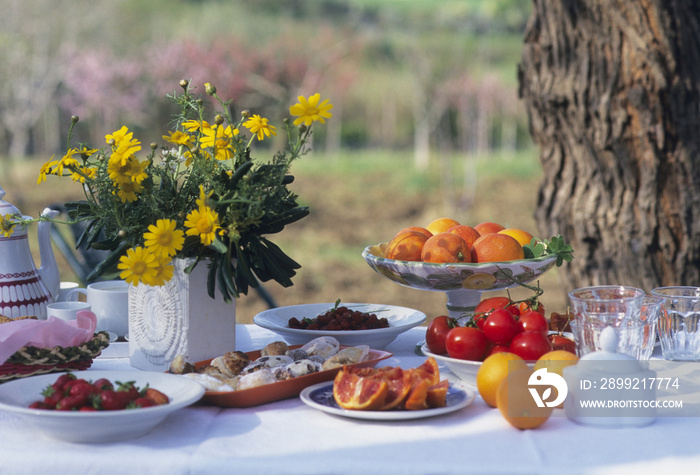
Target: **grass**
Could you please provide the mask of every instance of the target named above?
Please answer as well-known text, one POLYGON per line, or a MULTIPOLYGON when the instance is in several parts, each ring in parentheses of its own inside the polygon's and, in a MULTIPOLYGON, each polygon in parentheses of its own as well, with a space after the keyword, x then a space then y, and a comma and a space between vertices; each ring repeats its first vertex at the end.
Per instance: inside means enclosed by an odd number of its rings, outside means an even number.
MULTIPOLYGON (((370 269, 360 255, 366 246, 388 240, 401 228, 413 225, 424 226, 437 217, 450 216, 465 224, 493 221, 528 230, 537 235, 537 227, 533 217, 541 171, 534 151, 477 157, 451 156, 434 156, 429 171, 419 172, 413 168, 410 152, 369 151, 345 152, 333 157, 313 154, 304 157, 292 167, 296 179, 291 187, 310 208, 311 215, 271 238, 302 265, 292 287, 284 288, 275 283, 265 285, 279 305, 320 302, 353 301, 405 306, 421 310, 431 318, 446 313, 444 294, 405 288, 383 278, 370 269), (466 165, 475 170, 473 184, 465 186, 463 180, 466 165)), ((11 183, 1 183, 7 192, 6 198, 26 214, 37 216, 46 205, 81 197, 79 186, 69 187, 54 178, 40 185, 35 182, 42 160, 24 160, 13 172, 16 179, 11 183)), ((544 275, 540 284, 545 291, 543 302, 550 311, 565 311, 566 296, 557 279, 557 269, 544 275)), ((265 304, 253 291, 238 300, 238 322, 251 322, 254 315, 265 308, 265 304)), ((63 280, 73 280, 74 276, 62 259, 59 263, 63 280)), ((514 296, 530 296, 530 291, 515 288, 514 296)), ((39 260, 35 237, 32 233, 33 256, 39 260)))

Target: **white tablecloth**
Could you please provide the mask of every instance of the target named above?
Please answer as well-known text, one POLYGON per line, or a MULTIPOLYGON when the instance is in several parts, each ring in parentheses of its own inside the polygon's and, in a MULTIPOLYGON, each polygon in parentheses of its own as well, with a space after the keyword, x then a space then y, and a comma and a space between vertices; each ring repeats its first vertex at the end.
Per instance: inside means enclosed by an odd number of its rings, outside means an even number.
MULTIPOLYGON (((487 406, 478 396, 473 404, 457 412, 432 418, 389 422, 363 421, 333 416, 308 407, 296 398, 247 409, 224 409, 216 407, 192 406, 173 414, 146 436, 125 442, 93 445, 68 443, 46 438, 27 427, 14 414, 0 413, 0 473, 96 473, 163 474, 266 473, 270 474, 351 473, 456 473, 645 473, 696 472, 700 465, 699 418, 659 418, 649 427, 630 429, 605 429, 576 425, 558 413, 537 430, 520 431, 509 426, 497 410, 487 406)), ((413 367, 425 360, 413 351, 426 330, 420 327, 403 334, 385 349, 395 355, 379 365, 413 367)), ((237 349, 244 351, 259 349, 277 338, 275 334, 251 325, 239 325, 237 332, 237 349)), ((128 359, 99 357, 91 368, 102 370, 130 368, 128 359)))

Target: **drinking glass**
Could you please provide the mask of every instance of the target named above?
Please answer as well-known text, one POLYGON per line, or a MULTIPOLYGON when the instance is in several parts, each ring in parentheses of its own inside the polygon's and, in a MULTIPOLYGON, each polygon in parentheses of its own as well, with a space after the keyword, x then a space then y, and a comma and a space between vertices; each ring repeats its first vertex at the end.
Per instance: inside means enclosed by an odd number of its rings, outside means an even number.
POLYGON ((663 359, 685 361, 700 361, 700 287, 684 286, 657 287, 652 290, 652 295, 662 298, 662 308, 658 320, 658 329, 663 359))
POLYGON ((657 323, 661 310, 663 302, 661 298, 651 295, 646 295, 643 301, 639 318, 643 323, 643 338, 642 345, 638 354, 637 359, 642 361, 646 361, 651 357, 656 343, 657 327, 657 323))
POLYGON ((576 343, 579 357, 601 349, 600 341, 600 335, 607 326, 615 328, 618 338, 618 346, 617 351, 638 358, 644 344, 645 324, 640 318, 645 291, 634 287, 610 285, 587 287, 573 290, 569 294, 575 318, 570 322, 576 343))

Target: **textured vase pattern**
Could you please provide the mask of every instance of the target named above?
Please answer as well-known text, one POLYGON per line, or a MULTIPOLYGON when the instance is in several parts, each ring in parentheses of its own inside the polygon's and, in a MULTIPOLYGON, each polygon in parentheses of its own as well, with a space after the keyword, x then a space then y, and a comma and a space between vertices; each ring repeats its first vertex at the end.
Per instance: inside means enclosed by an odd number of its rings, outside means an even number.
POLYGON ((129 341, 132 366, 149 370, 167 370, 172 360, 182 353, 188 361, 193 362, 215 357, 235 348, 235 303, 227 304, 220 299, 211 299, 206 293, 207 265, 202 262, 189 274, 185 274, 184 270, 191 261, 180 259, 175 259, 175 272, 173 278, 163 286, 156 287, 144 285, 130 286, 129 293, 129 341))

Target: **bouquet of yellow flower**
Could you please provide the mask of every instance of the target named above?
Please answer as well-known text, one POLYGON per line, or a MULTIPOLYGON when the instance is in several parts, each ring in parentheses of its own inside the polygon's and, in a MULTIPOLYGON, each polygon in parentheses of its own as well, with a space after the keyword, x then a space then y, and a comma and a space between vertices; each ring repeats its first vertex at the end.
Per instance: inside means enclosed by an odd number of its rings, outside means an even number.
MULTIPOLYGON (((166 146, 150 145, 150 151, 143 160, 137 157, 143 146, 125 126, 106 136, 106 147, 100 150, 81 145, 70 149, 60 160, 50 160, 41 167, 38 183, 45 181, 48 175, 67 177, 83 185, 85 199, 65 204, 72 222, 85 221, 86 227, 75 246, 111 251, 88 277, 90 281, 111 270, 131 284, 162 285, 173 277, 172 258, 195 258, 186 273, 203 260, 208 266, 208 293, 214 299, 216 287, 227 302, 266 281, 274 280, 287 288, 300 265, 264 236, 282 231, 285 226, 308 215, 309 209, 298 205, 297 198, 287 187, 294 179, 289 173, 292 162, 306 152, 312 124, 330 118, 332 106, 327 100, 320 102, 319 94, 303 97, 289 109, 294 121, 285 118, 284 125, 288 145, 267 163, 255 163, 251 157, 251 146, 254 139, 261 141, 277 134, 277 129, 266 118, 244 111, 238 121, 231 120, 228 104, 219 98, 213 85, 205 83, 205 92, 217 101, 222 110, 209 123, 206 119, 206 100, 194 93, 189 81, 182 80, 182 94, 174 93, 168 97, 179 105, 180 110, 174 130, 163 136, 166 146), (251 132, 249 139, 241 131, 243 126, 251 132)), ((78 119, 73 116, 68 143, 78 119)))

